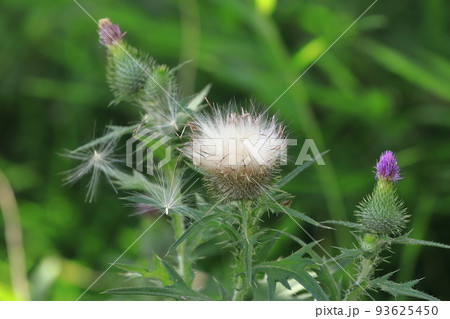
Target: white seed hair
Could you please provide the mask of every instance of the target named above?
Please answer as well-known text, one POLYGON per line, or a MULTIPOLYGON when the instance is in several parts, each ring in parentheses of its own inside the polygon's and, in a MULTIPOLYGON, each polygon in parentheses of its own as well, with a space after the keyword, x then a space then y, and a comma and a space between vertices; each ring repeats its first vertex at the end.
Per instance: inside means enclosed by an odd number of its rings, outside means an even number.
POLYGON ((264 115, 259 115, 254 112, 249 113, 242 110, 237 114, 230 105, 225 111, 215 110, 212 115, 197 116, 194 122, 190 124, 192 132, 190 136, 190 141, 182 151, 197 166, 210 177, 208 182, 216 188, 218 192, 223 193, 231 199, 244 199, 254 197, 261 193, 264 187, 271 181, 273 174, 286 150, 287 141, 284 135, 284 127, 276 121, 274 117, 269 118, 264 115))
POLYGON ((114 164, 119 161, 114 156, 116 141, 115 139, 109 139, 93 147, 87 148, 80 148, 73 151, 69 151, 64 154, 63 155, 69 158, 77 160, 82 162, 78 166, 65 172, 66 177, 63 180, 65 184, 72 184, 78 181, 84 176, 89 174, 91 175, 87 186, 88 190, 86 196, 86 202, 92 202, 98 185, 100 174, 104 174, 116 193, 117 191, 111 179, 115 177, 120 173, 114 164))

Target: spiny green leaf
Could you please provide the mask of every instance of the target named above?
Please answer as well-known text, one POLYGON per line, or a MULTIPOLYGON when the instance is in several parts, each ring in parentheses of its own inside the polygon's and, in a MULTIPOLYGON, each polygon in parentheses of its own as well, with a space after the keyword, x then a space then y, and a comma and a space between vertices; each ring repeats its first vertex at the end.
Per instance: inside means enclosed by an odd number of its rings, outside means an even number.
POLYGON ((417 284, 420 280, 413 280, 408 282, 402 283, 396 283, 387 279, 394 273, 390 273, 379 278, 375 279, 370 282, 371 287, 380 289, 391 294, 395 297, 400 296, 408 296, 420 299, 432 301, 438 301, 440 300, 426 293, 416 290, 412 287, 417 284))
POLYGON ((392 239, 392 243, 402 244, 409 245, 418 245, 436 247, 441 248, 450 249, 450 245, 429 241, 416 239, 410 238, 406 236, 402 236, 397 238, 392 239))
POLYGON ((167 286, 173 283, 173 281, 170 275, 167 271, 165 266, 163 264, 161 259, 155 255, 154 254, 153 261, 153 266, 149 273, 149 277, 155 278, 156 279, 161 282, 162 286, 167 286))
POLYGON ((179 276, 174 269, 155 255, 153 258, 153 267, 150 269, 140 266, 124 264, 120 263, 116 263, 115 267, 128 272, 123 275, 133 277, 137 277, 152 278, 156 279, 161 282, 162 285, 167 286, 180 279, 179 276))
POLYGON ((304 170, 313 164, 316 160, 324 155, 330 151, 326 150, 311 160, 306 162, 300 166, 296 167, 296 168, 281 179, 280 179, 276 185, 277 188, 281 188, 293 179, 304 170))
POLYGON ((292 278, 298 282, 317 300, 328 300, 328 297, 318 283, 308 272, 305 268, 314 264, 314 260, 307 258, 303 258, 303 255, 316 243, 312 243, 303 248, 284 259, 277 261, 265 262, 254 266, 254 274, 261 271, 267 274, 269 301, 274 299, 276 283, 278 282, 288 289, 291 289, 287 279, 292 278))
POLYGON ((154 255, 154 268, 148 273, 147 277, 154 277, 161 281, 164 287, 131 287, 111 289, 104 292, 105 293, 125 295, 146 295, 168 297, 177 300, 210 300, 209 298, 193 290, 186 285, 181 277, 175 269, 166 262, 158 257, 154 255), (173 284, 169 286, 168 284, 173 284))

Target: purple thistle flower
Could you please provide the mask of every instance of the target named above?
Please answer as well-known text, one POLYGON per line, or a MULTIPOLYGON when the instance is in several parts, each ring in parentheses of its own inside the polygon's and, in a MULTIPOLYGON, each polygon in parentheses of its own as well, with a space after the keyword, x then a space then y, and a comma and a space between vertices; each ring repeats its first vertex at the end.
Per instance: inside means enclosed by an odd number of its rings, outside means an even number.
POLYGON ((104 18, 99 20, 99 28, 98 32, 100 39, 100 44, 101 44, 107 47, 114 44, 122 39, 122 38, 126 33, 127 32, 122 33, 118 25, 112 23, 108 18, 104 18))
POLYGON ((376 171, 375 179, 383 178, 389 181, 395 182, 401 179, 400 170, 397 164, 397 161, 393 152, 388 150, 381 154, 380 158, 375 167, 376 171))

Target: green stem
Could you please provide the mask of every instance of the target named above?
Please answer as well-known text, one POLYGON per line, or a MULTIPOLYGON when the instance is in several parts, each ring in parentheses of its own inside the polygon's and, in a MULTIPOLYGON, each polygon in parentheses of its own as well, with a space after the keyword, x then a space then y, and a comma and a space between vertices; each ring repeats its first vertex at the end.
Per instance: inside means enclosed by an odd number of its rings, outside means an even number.
POLYGON ((374 263, 372 259, 368 259, 363 257, 357 279, 348 291, 347 295, 345 299, 348 301, 358 300, 361 296, 367 286, 367 282, 370 278, 371 275, 374 268, 374 263))
POLYGON ((252 275, 253 240, 251 239, 254 224, 252 220, 252 211, 248 208, 247 203, 243 201, 240 204, 241 216, 242 214, 241 223, 241 228, 243 239, 238 253, 236 257, 236 268, 235 272, 236 282, 233 300, 244 300, 245 296, 251 287, 252 275))
MULTIPOLYGON (((186 284, 190 285, 193 279, 193 275, 191 267, 189 260, 185 242, 182 242, 177 248, 179 269, 182 277, 186 284)), ((176 238, 179 238, 184 233, 185 227, 183 217, 177 214, 172 214, 172 223, 176 238)))

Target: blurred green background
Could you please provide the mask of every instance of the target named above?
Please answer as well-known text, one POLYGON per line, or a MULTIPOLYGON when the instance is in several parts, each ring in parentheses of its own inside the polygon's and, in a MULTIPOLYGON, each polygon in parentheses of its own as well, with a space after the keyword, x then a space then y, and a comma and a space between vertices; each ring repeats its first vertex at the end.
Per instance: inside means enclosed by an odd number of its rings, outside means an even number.
MULTIPOLYGON (((19 209, 28 282, 20 280, 20 268, 10 271, 5 239, 8 232, 14 238, 16 223, 13 216, 0 219, 0 300, 19 299, 27 284, 33 300, 73 300, 118 257, 151 222, 152 218, 132 217, 132 212, 106 183, 101 183, 95 203, 85 204, 86 180, 71 187, 62 187, 61 173, 75 164, 58 155, 66 149, 72 149, 101 134, 106 124, 124 125, 137 120, 138 111, 125 103, 106 108, 112 98, 105 81, 105 49, 98 44, 95 24, 72 0, 53 0, 31 1, 3 0, 0 5, 0 136, 1 202, 12 203, 7 184, 12 186, 19 209), (17 283, 11 284, 11 275, 19 278, 17 283)), ((327 165, 308 169, 285 188, 296 196, 293 206, 319 220, 334 219, 353 219, 354 206, 374 187, 373 167, 379 154, 388 148, 396 153, 405 178, 399 184, 399 193, 410 210, 412 237, 449 243, 450 171, 450 51, 449 40, 450 2, 443 0, 419 1, 394 1, 380 0, 272 108, 288 125, 290 138, 313 138, 320 150, 332 150, 325 158, 327 165)), ((254 0, 180 0, 88 1, 78 1, 96 19, 108 17, 126 32, 129 43, 148 52, 161 62, 174 66, 186 60, 193 60, 179 71, 183 94, 188 95, 212 83, 209 101, 218 103, 252 98, 268 106, 371 4, 372 0, 254 0)), ((399 281, 425 277, 416 287, 441 299, 450 300, 450 254, 437 248, 393 247, 394 254, 383 271, 401 270, 394 277, 399 281)), ((153 251, 163 254, 173 238, 167 221, 160 221, 120 261, 147 266, 153 251)), ((323 246, 336 255, 336 244, 352 247, 352 238, 346 229, 323 231, 304 226, 316 239, 324 238, 323 246)), ((85 295, 84 299, 103 300, 117 298, 97 293, 126 283, 113 268, 85 295)), ((206 258, 196 267, 219 276, 229 256, 219 249, 202 251, 206 258)), ((309 241, 308 237, 288 219, 278 218, 273 223, 309 241)), ((275 255, 288 255, 294 248, 289 241, 281 241, 275 255)), ((21 260, 21 245, 14 247, 13 259, 21 260)), ((300 147, 289 150, 294 160, 300 147)))

